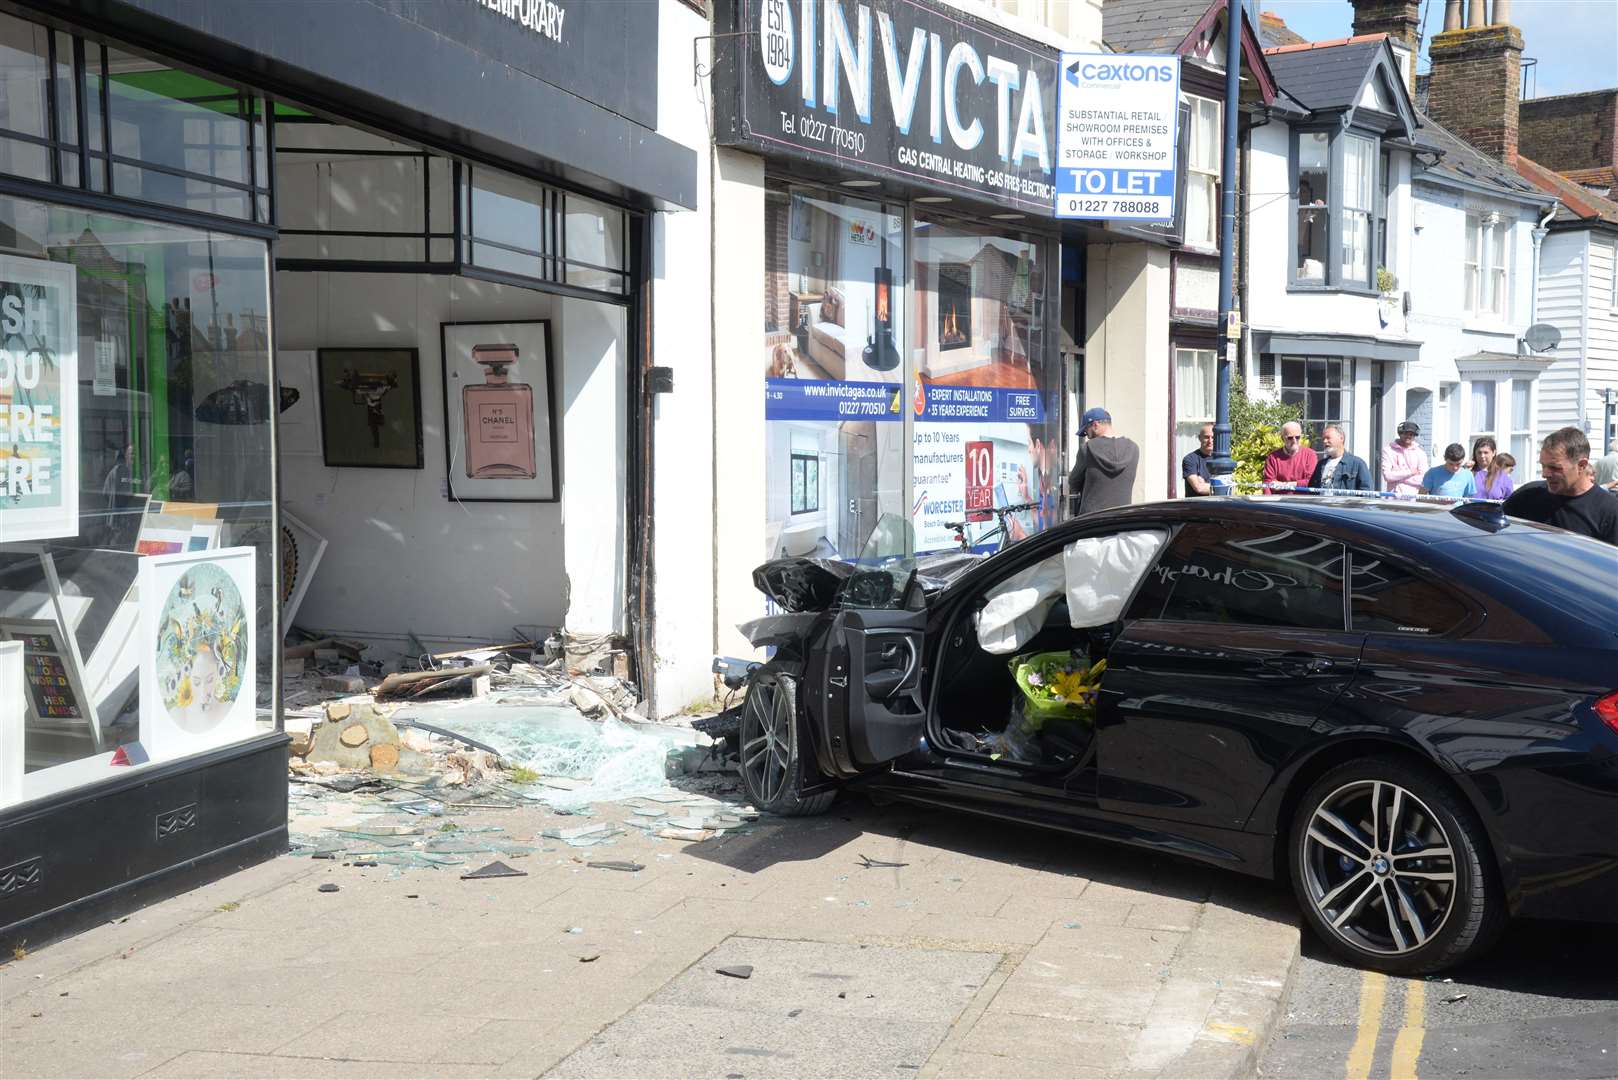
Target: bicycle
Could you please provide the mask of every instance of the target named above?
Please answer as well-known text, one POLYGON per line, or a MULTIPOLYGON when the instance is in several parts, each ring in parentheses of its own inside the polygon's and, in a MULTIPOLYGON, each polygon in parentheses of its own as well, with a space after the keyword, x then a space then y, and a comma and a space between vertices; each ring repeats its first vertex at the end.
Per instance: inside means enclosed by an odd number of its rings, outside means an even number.
POLYGON ((988 507, 972 513, 991 514, 998 520, 996 526, 980 536, 975 544, 968 540, 965 527, 973 521, 943 522, 944 527, 953 530, 955 540, 965 553, 993 544, 987 551, 996 551, 1012 542, 1007 524, 1007 518, 1012 514, 1039 509, 1040 503, 1031 502, 1000 507, 988 507))

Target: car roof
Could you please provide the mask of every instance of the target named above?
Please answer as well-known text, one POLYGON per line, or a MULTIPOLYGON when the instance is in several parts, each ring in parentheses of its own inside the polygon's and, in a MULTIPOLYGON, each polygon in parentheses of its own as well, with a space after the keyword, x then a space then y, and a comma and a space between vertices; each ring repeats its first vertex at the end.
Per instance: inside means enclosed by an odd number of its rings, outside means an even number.
MULTIPOLYGON (((1242 495, 1171 500, 1140 504, 1107 512, 1123 520, 1137 516, 1163 518, 1208 517, 1275 521, 1287 519, 1300 526, 1333 526, 1350 531, 1395 536, 1407 543, 1429 544, 1452 540, 1468 539, 1490 534, 1484 526, 1452 512, 1463 503, 1448 504, 1388 498, 1267 495, 1242 495)), ((1559 535, 1561 531, 1512 518, 1508 527, 1559 535)))

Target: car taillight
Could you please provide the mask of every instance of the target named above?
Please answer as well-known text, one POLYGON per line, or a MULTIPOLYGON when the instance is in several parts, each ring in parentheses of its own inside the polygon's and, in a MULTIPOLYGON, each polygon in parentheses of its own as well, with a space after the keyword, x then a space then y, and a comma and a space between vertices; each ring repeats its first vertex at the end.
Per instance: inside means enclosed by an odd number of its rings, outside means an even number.
POLYGON ((1609 728, 1618 734, 1618 692, 1614 692, 1597 701, 1594 706, 1595 713, 1609 728))

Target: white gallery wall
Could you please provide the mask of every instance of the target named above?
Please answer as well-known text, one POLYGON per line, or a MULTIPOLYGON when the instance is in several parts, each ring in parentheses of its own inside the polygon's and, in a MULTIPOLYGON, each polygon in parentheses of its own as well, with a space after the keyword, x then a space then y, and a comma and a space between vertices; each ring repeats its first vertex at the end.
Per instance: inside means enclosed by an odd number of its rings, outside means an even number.
POLYGON ((280 487, 283 507, 327 538, 329 545, 297 617, 297 625, 398 646, 408 630, 430 645, 508 639, 514 625, 564 626, 585 633, 622 629, 624 310, 465 278, 433 275, 281 272, 276 274, 278 348, 283 385, 319 385, 312 373, 299 378, 297 353, 328 347, 398 347, 419 349, 423 469, 327 468, 318 439, 318 401, 307 399, 283 416, 280 487), (491 322, 550 318, 558 394, 553 413, 561 431, 561 501, 548 503, 460 503, 446 498, 445 407, 439 325, 445 322, 491 322))

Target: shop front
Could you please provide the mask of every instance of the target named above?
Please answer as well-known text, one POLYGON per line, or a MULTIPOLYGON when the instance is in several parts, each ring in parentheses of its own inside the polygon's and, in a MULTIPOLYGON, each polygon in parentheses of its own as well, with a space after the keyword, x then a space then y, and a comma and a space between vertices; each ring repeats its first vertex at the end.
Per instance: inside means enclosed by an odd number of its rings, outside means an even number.
POLYGON ((715 27, 736 36, 714 73, 718 141, 761 177, 762 199, 741 192, 732 208, 715 201, 716 230, 762 213, 762 273, 749 275, 764 318, 747 302, 715 318, 758 329, 735 331, 745 351, 724 362, 737 380, 759 379, 750 422, 763 439, 763 538, 742 532, 735 559, 755 563, 787 555, 849 558, 970 548, 986 552, 1054 523, 1065 468, 1060 239, 1051 210, 1058 50, 945 6, 907 1, 886 5, 736 0, 719 6, 715 27))
POLYGON ((293 625, 366 642, 380 658, 412 639, 433 650, 562 628, 624 637, 631 654, 650 627, 640 573, 651 393, 645 372, 649 222, 658 210, 696 205, 696 152, 659 135, 656 86, 627 75, 657 62, 658 22, 638 3, 410 5, 144 1, 0 4, 0 573, 0 944, 31 945, 286 849, 287 738, 282 730, 281 641, 293 625))

